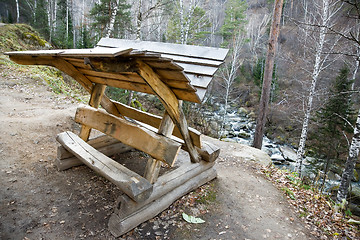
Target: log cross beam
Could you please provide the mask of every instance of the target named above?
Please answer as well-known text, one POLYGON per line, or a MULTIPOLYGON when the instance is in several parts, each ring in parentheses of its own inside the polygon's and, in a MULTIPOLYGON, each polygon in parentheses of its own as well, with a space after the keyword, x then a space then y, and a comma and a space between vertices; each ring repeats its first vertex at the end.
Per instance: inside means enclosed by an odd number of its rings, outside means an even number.
POLYGON ((152 69, 152 68, 140 60, 136 60, 138 68, 136 71, 141 78, 145 81, 158 97, 164 106, 167 112, 174 123, 180 131, 183 138, 188 151, 192 162, 198 162, 202 159, 199 154, 195 148, 190 137, 186 120, 179 101, 171 89, 166 85, 152 69))

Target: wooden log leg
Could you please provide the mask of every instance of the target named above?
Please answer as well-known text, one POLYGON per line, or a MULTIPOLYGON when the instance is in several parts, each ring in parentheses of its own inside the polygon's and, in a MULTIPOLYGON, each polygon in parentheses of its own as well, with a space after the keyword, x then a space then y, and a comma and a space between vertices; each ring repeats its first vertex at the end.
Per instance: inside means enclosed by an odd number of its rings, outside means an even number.
MULTIPOLYGON (((102 97, 104 94, 106 87, 106 85, 96 83, 92 90, 91 97, 89 103, 90 106, 96 108, 98 108, 100 104, 102 97)), ((82 125, 79 137, 85 141, 87 141, 90 135, 91 129, 91 128, 85 125, 82 125)))
POLYGON ((191 162, 199 162, 201 158, 199 154, 195 148, 190 137, 186 120, 180 104, 177 98, 174 93, 166 84, 162 82, 158 75, 154 72, 150 66, 141 61, 137 61, 138 66, 139 68, 137 72, 143 79, 151 88, 158 97, 164 106, 173 121, 179 129, 182 135, 186 145, 191 158, 191 162))
MULTIPOLYGON (((157 179, 160 171, 161 165, 161 161, 156 159, 150 158, 149 159, 147 163, 144 175, 144 178, 148 180, 149 182, 153 184, 157 179)), ((165 110, 165 112, 159 127, 158 133, 162 135, 167 137, 171 136, 172 133, 175 126, 172 120, 167 112, 165 110)))
POLYGON ((180 100, 179 103, 179 120, 178 127, 180 131, 183 136, 183 139, 187 148, 188 153, 189 151, 190 157, 192 162, 198 162, 200 161, 200 157, 197 151, 194 146, 189 133, 188 128, 187 122, 184 114, 182 110, 182 100, 180 100))

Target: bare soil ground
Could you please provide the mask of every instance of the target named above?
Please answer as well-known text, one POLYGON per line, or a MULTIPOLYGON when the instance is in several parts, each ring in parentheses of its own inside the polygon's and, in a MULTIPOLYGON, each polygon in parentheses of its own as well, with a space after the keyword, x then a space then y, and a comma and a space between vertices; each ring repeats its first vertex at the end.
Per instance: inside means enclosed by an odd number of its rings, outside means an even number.
MULTIPOLYGON (((58 133, 68 130, 78 132, 80 127, 72 120, 78 103, 63 96, 54 94, 41 80, 37 80, 24 73, 17 72, 0 65, 0 176, 1 180, 0 197, 0 239, 115 239, 107 229, 107 224, 116 199, 120 192, 115 186, 86 167, 82 166, 59 172, 54 165, 58 143, 54 140, 58 133)), ((218 177, 206 187, 216 194, 216 200, 205 203, 191 204, 191 194, 181 199, 155 218, 144 223, 119 239, 305 239, 312 239, 308 227, 299 221, 283 194, 270 183, 257 173, 258 165, 249 160, 252 152, 249 148, 238 144, 220 142, 211 138, 207 139, 221 146, 221 155, 217 162, 218 177), (181 217, 182 210, 191 215, 200 216, 207 222, 203 224, 188 224, 181 217)), ((122 155, 122 158, 139 158, 139 152, 130 152, 122 155)))

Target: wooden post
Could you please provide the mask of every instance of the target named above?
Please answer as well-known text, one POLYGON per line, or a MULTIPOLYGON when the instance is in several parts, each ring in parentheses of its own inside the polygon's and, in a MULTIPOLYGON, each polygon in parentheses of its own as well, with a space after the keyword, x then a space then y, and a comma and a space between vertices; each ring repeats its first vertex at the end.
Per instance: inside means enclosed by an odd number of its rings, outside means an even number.
MULTIPOLYGON (((158 159, 149 158, 146 167, 144 175, 145 180, 146 178, 152 185, 157 179, 160 171, 161 165, 161 161, 157 160, 158 159)), ((161 122, 159 128, 158 133, 166 137, 167 137, 171 136, 175 126, 167 111, 165 111, 161 122)))
MULTIPOLYGON (((92 90, 91 97, 89 103, 90 106, 96 108, 98 108, 100 104, 102 97, 104 94, 106 87, 106 85, 96 83, 92 90)), ((82 125, 79 137, 85 141, 87 141, 90 135, 91 129, 91 128, 85 125, 82 125)))
POLYGON ((136 71, 151 88, 158 97, 164 106, 167 112, 179 129, 182 135, 188 151, 190 155, 192 162, 199 162, 201 158, 199 154, 195 148, 190 137, 186 120, 179 101, 172 90, 166 85, 152 69, 152 68, 143 62, 139 60, 137 62, 139 69, 136 71))

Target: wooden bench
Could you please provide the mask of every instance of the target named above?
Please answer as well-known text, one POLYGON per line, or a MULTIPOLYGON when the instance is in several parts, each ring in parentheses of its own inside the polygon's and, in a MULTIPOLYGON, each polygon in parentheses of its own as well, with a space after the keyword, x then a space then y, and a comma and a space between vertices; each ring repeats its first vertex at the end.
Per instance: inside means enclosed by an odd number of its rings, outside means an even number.
POLYGON ((188 127, 182 108, 182 100, 200 104, 215 73, 226 57, 228 50, 224 49, 164 43, 102 38, 95 48, 88 49, 51 50, 14 52, 5 53, 14 61, 20 64, 53 66, 71 76, 91 94, 89 106, 78 107, 74 120, 82 125, 79 136, 69 132, 59 134, 57 140, 63 145, 58 148, 57 165, 60 171, 83 163, 118 186, 125 194, 119 197, 116 209, 109 222, 109 229, 115 236, 119 236, 162 211, 178 198, 215 177, 217 173, 212 167, 219 154, 220 149, 201 140, 201 133, 188 127), (110 99, 104 93, 107 86, 156 95, 163 104, 165 111, 162 117, 141 111, 110 99), (147 153, 149 157, 143 177, 107 157, 116 153, 127 151, 134 148, 147 153), (181 148, 188 152, 190 161, 183 163, 176 169, 158 177, 162 162, 173 168, 181 148), (94 139, 89 139, 91 128, 106 134, 94 139), (98 109, 101 104, 102 109, 98 109))

